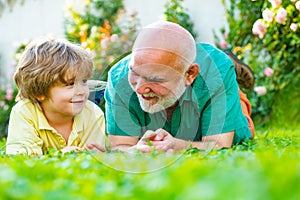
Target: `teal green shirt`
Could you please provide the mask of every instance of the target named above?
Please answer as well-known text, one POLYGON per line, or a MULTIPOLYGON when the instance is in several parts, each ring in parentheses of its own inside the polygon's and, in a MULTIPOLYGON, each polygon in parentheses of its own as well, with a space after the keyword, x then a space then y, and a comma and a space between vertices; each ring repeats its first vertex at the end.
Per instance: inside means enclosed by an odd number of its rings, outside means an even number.
POLYGON ((197 45, 197 56, 195 62, 199 64, 200 68, 200 73, 191 86, 188 86, 179 101, 179 103, 173 113, 171 121, 168 121, 164 111, 151 114, 143 111, 140 106, 137 96, 130 86, 128 80, 128 66, 130 59, 130 55, 126 57, 119 62, 110 70, 108 78, 108 84, 105 91, 107 130, 108 134, 127 136, 137 136, 141 137, 147 130, 155 130, 159 128, 163 128, 175 137, 187 140, 196 141, 201 141, 201 137, 233 131, 235 131, 233 145, 252 136, 248 126, 247 118, 242 113, 238 90, 238 86, 236 80, 236 76, 232 61, 221 51, 209 44, 201 43, 197 45))

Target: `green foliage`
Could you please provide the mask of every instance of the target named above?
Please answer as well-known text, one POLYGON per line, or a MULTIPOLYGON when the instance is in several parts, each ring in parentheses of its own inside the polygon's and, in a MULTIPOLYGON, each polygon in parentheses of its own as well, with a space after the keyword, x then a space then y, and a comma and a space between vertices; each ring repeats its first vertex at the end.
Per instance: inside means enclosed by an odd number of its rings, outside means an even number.
POLYGON ((90 0, 88 1, 84 1, 84 4, 77 8, 76 6, 70 5, 66 11, 64 27, 65 27, 65 34, 67 39, 73 42, 79 43, 83 47, 90 51, 95 55, 94 59, 95 69, 92 79, 106 80, 106 67, 115 59, 126 52, 130 51, 133 41, 135 38, 137 30, 139 26, 139 22, 136 17, 136 13, 129 16, 124 9, 123 0, 110 1, 104 0, 90 0))
POLYGON ((300 54, 298 52, 300 48, 300 11, 296 9, 296 1, 284 0, 279 5, 272 7, 271 2, 267 0, 261 1, 250 1, 252 2, 237 0, 239 1, 230 0, 230 5, 222 1, 226 11, 226 16, 229 28, 229 32, 227 34, 225 27, 220 30, 224 37, 219 39, 215 34, 218 48, 230 48, 235 54, 252 68, 255 74, 256 80, 256 87, 250 91, 245 91, 250 99, 253 109, 253 117, 259 119, 260 123, 268 119, 272 112, 272 108, 275 107, 274 100, 281 98, 281 91, 286 89, 288 85, 292 84, 299 79, 300 64, 300 54), (262 13, 268 10, 273 13, 272 21, 268 21, 266 17, 262 17, 262 13), (287 16, 281 23, 277 18, 282 9, 286 10, 287 16))
MULTIPOLYGON (((11 110, 12 108, 16 103, 15 99, 18 92, 18 91, 15 85, 10 82, 12 81, 3 81, 5 79, 3 79, 1 84, 0 85, 0 139, 1 139, 7 135, 7 127, 11 110)), ((28 41, 24 41, 17 45, 16 51, 13 57, 16 64, 18 62, 21 55, 25 48, 28 43, 28 41)))
POLYGON ((183 5, 184 0, 168 0, 164 6, 165 10, 164 12, 165 18, 168 21, 176 23, 180 25, 189 31, 195 39, 197 38, 197 34, 194 30, 194 24, 192 20, 191 20, 187 9, 183 7, 182 3, 183 5))
POLYGON ((7 126, 9 119, 10 113, 13 106, 14 104, 15 106, 15 98, 17 94, 17 89, 16 91, 15 87, 10 84, 7 84, 3 89, 0 85, 0 139, 3 137, 5 137, 7 133, 7 126))
MULTIPOLYGON (((7 199, 141 199, 253 199, 298 199, 300 195, 297 186, 300 180, 299 173, 299 162, 300 156, 299 152, 300 142, 299 131, 273 129, 275 130, 261 130, 257 132, 257 138, 253 141, 248 141, 241 145, 237 145, 230 149, 209 152, 197 151, 175 154, 153 153, 149 155, 143 154, 129 154, 113 152, 96 154, 87 152, 60 154, 56 156, 52 153, 41 157, 17 156, 9 156, 4 154, 4 148, 0 149, 0 199, 7 199), (121 166, 125 166, 129 169, 153 168, 153 162, 159 162, 163 167, 147 173, 133 173, 117 170, 121 166)), ((6 144, 4 140, 0 143, 0 147, 6 144)))
POLYGON ((288 129, 293 128, 299 126, 300 116, 299 114, 300 102, 298 99, 300 99, 300 90, 299 92, 300 79, 298 79, 298 80, 288 85, 285 89, 280 91, 278 95, 281 98, 276 98, 274 104, 277 106, 272 109, 274 109, 271 115, 271 119, 272 119, 269 124, 272 126, 276 125, 276 126, 288 129))

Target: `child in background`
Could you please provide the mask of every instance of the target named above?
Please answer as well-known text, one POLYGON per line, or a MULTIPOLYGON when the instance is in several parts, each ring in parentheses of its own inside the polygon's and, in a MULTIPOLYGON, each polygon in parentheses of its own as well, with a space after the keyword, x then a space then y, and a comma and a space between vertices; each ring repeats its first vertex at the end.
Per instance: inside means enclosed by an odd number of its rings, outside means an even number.
POLYGON ((93 62, 91 56, 81 47, 66 41, 50 38, 44 38, 35 40, 28 44, 20 59, 14 76, 14 80, 18 89, 17 103, 13 108, 11 112, 9 124, 6 151, 7 154, 14 154, 43 155, 50 149, 60 150, 64 152, 75 150, 82 150, 88 146, 93 145, 99 146, 105 150, 105 119, 102 110, 92 102, 88 100, 89 92, 87 80, 92 74, 93 68, 93 62))

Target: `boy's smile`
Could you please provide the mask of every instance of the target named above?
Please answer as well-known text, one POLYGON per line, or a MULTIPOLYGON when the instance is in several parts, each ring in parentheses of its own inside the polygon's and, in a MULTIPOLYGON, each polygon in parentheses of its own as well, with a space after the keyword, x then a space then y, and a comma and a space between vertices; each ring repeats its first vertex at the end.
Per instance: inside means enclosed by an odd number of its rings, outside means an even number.
POLYGON ((66 116, 72 117, 77 114, 81 113, 82 110, 86 101, 87 101, 89 94, 89 90, 87 84, 85 80, 81 81, 76 81, 75 83, 69 84, 56 84, 58 85, 52 87, 49 92, 50 93, 48 98, 45 98, 45 100, 41 101, 41 106, 46 116, 50 114, 51 115, 56 115, 62 117, 68 117, 66 116))

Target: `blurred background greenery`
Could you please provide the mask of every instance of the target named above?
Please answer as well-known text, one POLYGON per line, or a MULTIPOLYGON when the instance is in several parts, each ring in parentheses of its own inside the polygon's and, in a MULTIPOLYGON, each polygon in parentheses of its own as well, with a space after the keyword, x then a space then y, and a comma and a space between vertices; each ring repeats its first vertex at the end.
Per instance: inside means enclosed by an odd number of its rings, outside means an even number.
MULTIPOLYGON (((180 158, 170 165, 150 173, 127 173, 107 167, 106 163, 98 161, 106 156, 116 166, 124 165, 128 168, 151 167, 154 158, 163 163, 178 156, 161 154, 154 152, 149 156, 125 154, 113 152, 95 155, 88 152, 55 155, 50 153, 41 157, 17 156, 9 156, 5 154, 5 133, 11 107, 15 104, 14 100, 16 90, 14 86, 5 82, 0 83, 0 139, 0 172, 0 199, 143 199, 234 199, 265 200, 300 199, 300 193, 297 187, 300 181, 299 150, 300 146, 299 127, 300 90, 299 69, 299 10, 296 3, 300 6, 300 1, 286 0, 278 1, 264 0, 260 1, 222 0, 228 24, 220 30, 215 30, 215 45, 222 49, 229 49, 253 69, 256 79, 255 88, 244 91, 249 95, 253 108, 253 116, 257 128, 255 140, 247 141, 230 149, 223 149, 218 151, 204 152, 193 149, 179 153, 180 158), (263 30, 261 38, 253 33, 253 26, 259 18, 263 30), (286 17, 283 23, 276 22, 276 14, 281 8, 286 9, 286 17), (264 21, 262 12, 267 9, 274 13, 273 21, 264 21), (291 24, 297 24, 298 29, 291 29, 291 24), (266 89, 258 91, 256 87, 266 89)), ((100 0, 83 1, 81 10, 71 6, 67 9, 64 24, 66 38, 81 45, 95 54, 95 70, 94 79, 106 80, 109 64, 120 55, 129 51, 140 25, 136 15, 128 15, 121 0, 112 1, 100 0)), ((166 0, 164 13, 165 19, 181 24, 197 37, 193 22, 189 16, 189 11, 183 7, 184 0, 166 0)), ((7 1, 0 1, 0 13, 5 9, 13 9, 14 4, 27 1, 7 1)), ((18 45, 14 57, 16 63, 27 42, 18 45)))
MULTIPOLYGON (((253 109, 252 116, 257 127, 265 127, 279 124, 283 127, 296 127, 300 117, 297 113, 299 109, 299 103, 298 98, 300 94, 299 85, 300 56, 298 52, 300 48, 300 27, 299 1, 291 0, 277 1, 273 0, 253 1, 231 0, 227 1, 221 0, 225 10, 227 23, 219 30, 215 30, 215 45, 221 49, 229 49, 252 68, 256 77, 255 87, 249 90, 245 90, 251 102, 253 109), (259 23, 261 31, 259 36, 254 30, 259 23), (278 15, 283 12, 282 18, 278 22, 278 15), (266 10, 272 17, 267 19, 266 10)), ((109 64, 121 55, 129 51, 140 27, 140 23, 136 13, 128 14, 125 9, 123 0, 110 1, 102 0, 85 1, 78 7, 71 5, 66 9, 63 25, 66 39, 79 44, 94 54, 95 70, 93 79, 106 80, 109 64)), ((189 10, 184 7, 184 0, 166 0, 163 13, 164 19, 181 25, 191 32, 196 39, 198 34, 194 29, 194 24, 189 15, 189 10)), ((2 83, 0 90, 0 110, 1 114, 0 123, 0 137, 4 135, 3 131, 7 125, 10 110, 15 100, 7 98, 7 83, 2 83)), ((26 3, 26 1, 1 1, 0 9, 12 9, 16 3, 26 3)), ((27 42, 18 45, 14 57, 16 63, 27 42)))

